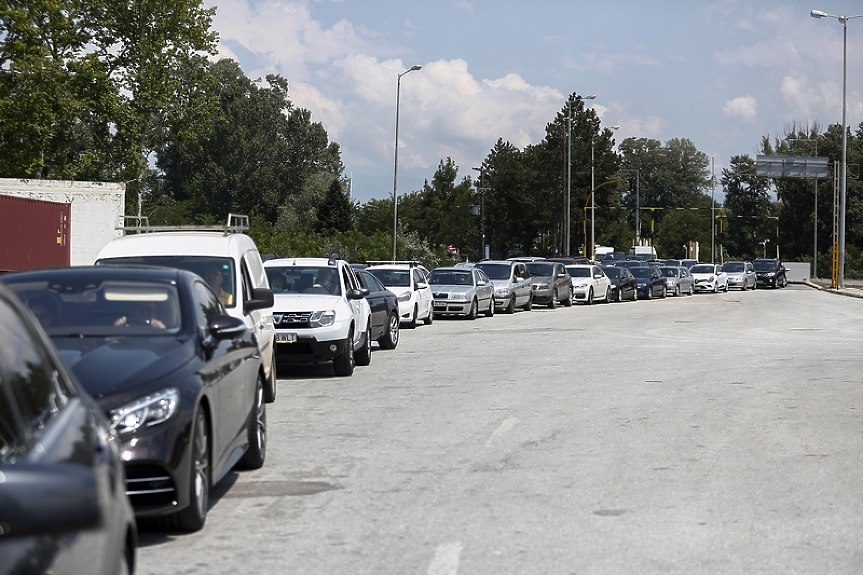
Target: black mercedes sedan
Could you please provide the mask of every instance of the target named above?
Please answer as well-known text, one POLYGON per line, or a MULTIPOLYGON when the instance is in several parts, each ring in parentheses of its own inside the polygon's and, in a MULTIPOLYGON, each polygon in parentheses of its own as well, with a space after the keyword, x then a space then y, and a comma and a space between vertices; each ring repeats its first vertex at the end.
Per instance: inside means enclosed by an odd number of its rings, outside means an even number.
POLYGON ((0 284, 0 401, 0 574, 35 573, 112 575, 135 572, 137 528, 132 509, 124 491, 124 469, 118 440, 104 415, 59 358, 50 340, 39 327, 35 318, 10 290, 0 284))
POLYGON ((612 287, 612 301, 621 302, 627 300, 633 301, 637 299, 637 280, 628 268, 609 265, 601 265, 600 268, 604 271, 611 281, 612 287))
POLYGON ((369 304, 371 312, 371 338, 379 343, 381 349, 395 349, 399 341, 400 325, 398 298, 395 293, 387 289, 377 277, 366 271, 354 269, 361 286, 370 292, 365 297, 369 304))
POLYGON ((267 437, 261 352, 242 320, 227 315, 217 296, 202 278, 190 272, 166 268, 132 268, 100 266, 41 270, 9 274, 0 277, 29 306, 65 362, 106 415, 120 439, 126 474, 126 490, 138 518, 155 517, 163 528, 176 531, 199 531, 206 521, 210 489, 235 467, 259 468, 264 464, 267 437))

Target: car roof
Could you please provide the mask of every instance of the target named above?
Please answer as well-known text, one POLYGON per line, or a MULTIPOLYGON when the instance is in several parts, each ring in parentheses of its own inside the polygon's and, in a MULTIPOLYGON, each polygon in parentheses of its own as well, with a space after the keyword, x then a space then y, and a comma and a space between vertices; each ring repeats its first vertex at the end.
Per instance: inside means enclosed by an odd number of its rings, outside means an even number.
POLYGON ((328 258, 312 257, 300 257, 296 258, 284 258, 272 259, 264 262, 264 267, 308 266, 327 267, 336 267, 339 260, 329 260, 328 258))
POLYGON ((244 234, 198 231, 158 232, 126 235, 116 238, 103 247, 98 254, 98 259, 125 257, 163 255, 192 256, 207 256, 222 257, 233 254, 242 253, 250 249, 258 250, 251 237, 244 234))
POLYGON ((0 280, 7 282, 15 282, 29 280, 49 279, 60 275, 86 278, 118 277, 130 279, 149 280, 158 279, 170 281, 175 281, 182 277, 194 278, 198 276, 192 272, 176 268, 138 265, 120 265, 105 264, 90 266, 79 266, 56 268, 48 268, 10 273, 0 276, 0 280))

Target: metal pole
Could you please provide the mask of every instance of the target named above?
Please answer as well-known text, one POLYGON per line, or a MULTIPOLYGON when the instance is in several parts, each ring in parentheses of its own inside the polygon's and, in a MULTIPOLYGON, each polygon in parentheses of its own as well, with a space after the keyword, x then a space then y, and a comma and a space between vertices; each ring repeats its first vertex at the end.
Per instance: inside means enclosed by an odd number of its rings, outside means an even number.
POLYGON ((568 122, 567 141, 568 145, 567 152, 567 173, 566 196, 566 212, 565 216, 566 232, 564 255, 568 257, 570 255, 571 235, 571 137, 572 115, 572 99, 568 99, 568 122))
POLYGON ((403 76, 411 71, 420 70, 421 66, 414 66, 399 74, 397 80, 396 118, 395 121, 395 140, 394 163, 393 205, 393 234, 392 257, 392 261, 396 262, 397 254, 397 225, 398 221, 397 214, 397 183, 398 161, 398 152, 399 142, 398 138, 399 126, 400 81, 403 76))
POLYGON ((846 209, 846 196, 847 150, 846 108, 847 68, 847 17, 842 17, 838 19, 843 25, 843 85, 842 108, 842 154, 840 184, 840 211, 839 234, 839 288, 844 288, 845 262, 845 231, 846 209))
POLYGON ((594 163, 594 144, 595 138, 591 138, 591 143, 591 220, 590 249, 591 261, 595 261, 595 200, 594 163))

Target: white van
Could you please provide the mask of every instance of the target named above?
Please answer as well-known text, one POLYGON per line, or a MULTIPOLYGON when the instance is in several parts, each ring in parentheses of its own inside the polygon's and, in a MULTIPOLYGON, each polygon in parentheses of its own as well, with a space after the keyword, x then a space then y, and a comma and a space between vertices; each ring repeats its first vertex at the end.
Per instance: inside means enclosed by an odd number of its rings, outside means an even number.
POLYGON ((256 339, 262 356, 265 398, 267 402, 274 402, 276 395, 276 374, 274 348, 275 330, 273 319, 273 297, 258 249, 253 240, 241 232, 248 229, 247 217, 232 215, 228 217, 228 226, 188 226, 145 226, 125 227, 126 235, 112 240, 98 254, 96 264, 155 265, 191 270, 204 278, 223 303, 228 314, 243 320, 256 339), (134 230, 139 233, 127 234, 134 230))

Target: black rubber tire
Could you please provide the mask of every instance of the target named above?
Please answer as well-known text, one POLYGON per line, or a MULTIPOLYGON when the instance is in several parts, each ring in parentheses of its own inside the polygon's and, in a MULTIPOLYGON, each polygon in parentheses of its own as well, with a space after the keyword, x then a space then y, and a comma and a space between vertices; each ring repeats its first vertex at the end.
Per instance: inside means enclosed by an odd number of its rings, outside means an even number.
POLYGON ((275 348, 275 343, 273 343, 273 348, 270 373, 270 378, 266 380, 264 388, 264 399, 266 403, 272 403, 275 401, 277 393, 276 389, 277 381, 277 372, 275 348))
POLYGON ((584 303, 587 305, 592 305, 594 302, 593 294, 593 290, 592 287, 590 287, 584 303))
POLYGON ((466 317, 470 320, 475 320, 478 315, 478 303, 475 297, 472 301, 470 309, 466 317))
POLYGON ((345 342, 345 351, 339 356, 333 359, 333 367, 336 375, 342 377, 347 377, 353 374, 355 367, 352 330, 351 329, 345 342))
POLYGON ((510 298, 510 301, 508 305, 505 309, 505 313, 509 314, 513 314, 515 311, 515 307, 516 299, 514 295, 510 298))
POLYGON ((528 299, 527 303, 524 306, 524 311, 530 311, 532 310, 533 302, 533 296, 531 295, 528 299))
POLYGON ((181 510, 163 518, 164 527, 168 530, 173 531, 193 532, 201 530, 205 525, 208 511, 210 484, 210 462, 209 433, 207 417, 203 409, 199 408, 194 415, 192 421, 191 440, 189 445, 190 453, 189 494, 189 505, 181 510))
POLYGON ((388 326, 386 332, 378 341, 379 344, 382 349, 395 349, 398 345, 400 329, 400 322, 397 310, 394 310, 388 320, 388 326))
POLYGON ((259 375, 252 407, 247 421, 247 437, 249 444, 247 451, 237 465, 240 469, 260 469, 264 464, 266 458, 267 438, 266 405, 263 386, 263 377, 259 375))
POLYGON ((570 288, 568 292, 567 297, 563 302, 564 307, 570 307, 574 304, 573 303, 572 289, 570 288))
POLYGON ((433 309, 430 309, 429 312, 428 316, 423 320, 425 326, 426 325, 431 325, 433 322, 435 316, 434 315, 433 309))
POLYGON ((371 317, 367 321, 367 327, 365 339, 365 345, 355 352, 354 357, 355 364, 359 366, 368 366, 371 362, 372 357, 371 340, 371 317))
POLYGON ((495 314, 495 302, 494 297, 491 297, 489 307, 485 314, 486 317, 493 317, 495 314))
POLYGON ((606 304, 611 302, 611 288, 607 286, 606 291, 605 298, 602 303, 606 303, 606 304))
POLYGON ((410 321, 405 326, 409 329, 415 329, 419 323, 417 318, 418 314, 418 307, 419 306, 415 305, 413 311, 412 317, 410 321))
POLYGON ((618 288, 617 292, 615 293, 617 294, 616 298, 616 302, 620 303, 624 301, 622 289, 618 288))
POLYGON ((552 296, 551 300, 548 305, 548 307, 552 309, 556 309, 558 306, 558 294, 557 290, 554 290, 552 296))

